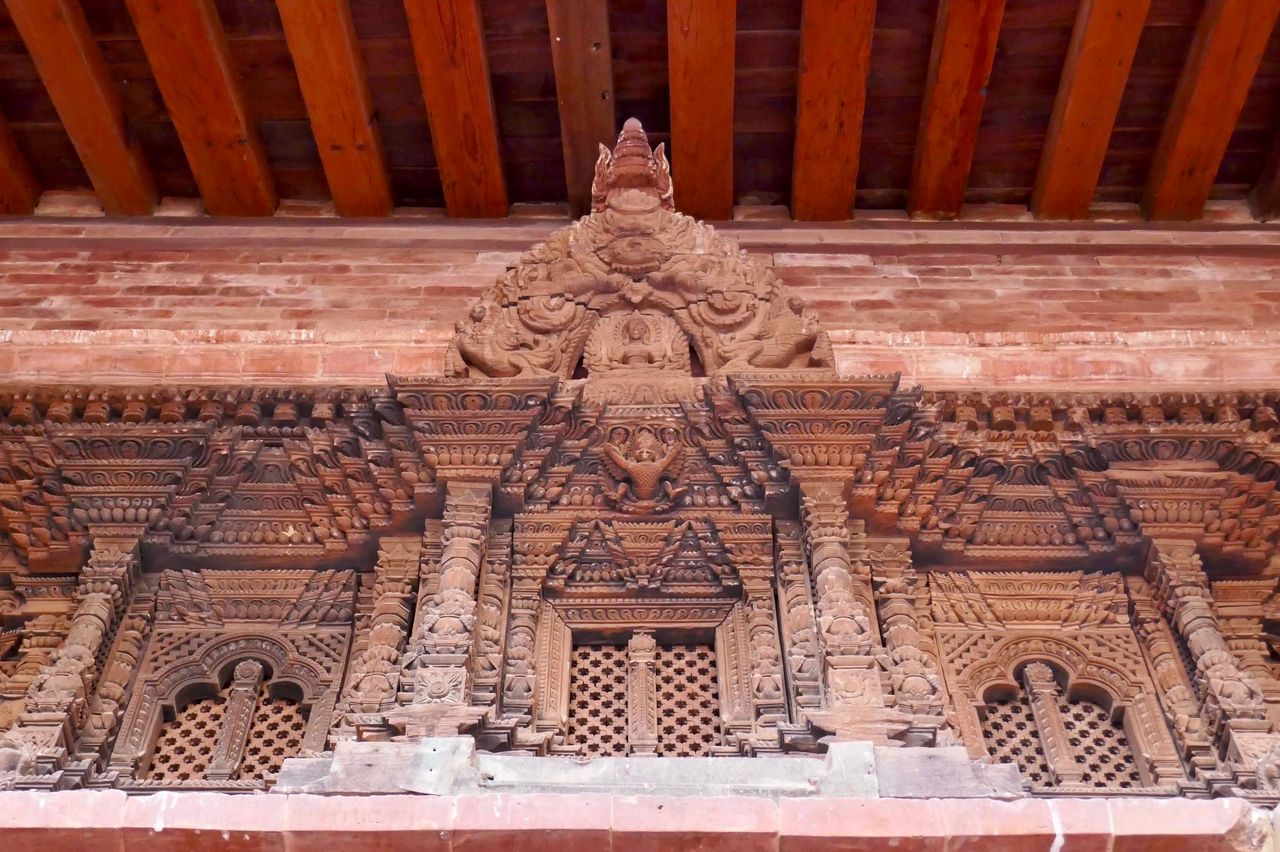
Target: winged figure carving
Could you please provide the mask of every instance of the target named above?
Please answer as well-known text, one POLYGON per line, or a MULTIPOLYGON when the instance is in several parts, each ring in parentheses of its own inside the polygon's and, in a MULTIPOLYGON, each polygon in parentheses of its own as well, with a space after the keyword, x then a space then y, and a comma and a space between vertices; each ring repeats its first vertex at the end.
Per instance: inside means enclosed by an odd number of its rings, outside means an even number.
POLYGON ((602 458, 611 475, 620 483, 610 496, 620 511, 639 513, 663 511, 673 506, 686 490, 677 484, 684 467, 685 448, 676 441, 664 443, 651 428, 643 427, 634 432, 626 442, 616 439, 605 443, 602 458))

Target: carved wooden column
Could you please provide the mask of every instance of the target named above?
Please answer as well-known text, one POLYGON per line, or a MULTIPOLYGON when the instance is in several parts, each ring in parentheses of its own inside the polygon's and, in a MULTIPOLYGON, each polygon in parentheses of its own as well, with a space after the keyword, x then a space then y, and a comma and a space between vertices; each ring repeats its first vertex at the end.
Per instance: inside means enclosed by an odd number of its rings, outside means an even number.
POLYGON ((1147 580, 1158 588, 1170 620, 1185 642, 1194 664, 1202 715, 1211 734, 1218 731, 1223 724, 1245 722, 1244 728, 1267 730, 1262 691, 1254 678, 1242 670, 1228 647, 1213 611, 1208 581, 1193 542, 1179 540, 1167 541, 1152 541, 1146 574, 1147 580))
POLYGON ((94 757, 107 742, 115 730, 123 713, 130 683, 138 669, 149 637, 154 616, 155 600, 154 588, 137 591, 118 629, 77 745, 77 751, 82 758, 94 757))
POLYGON ((222 724, 209 766, 205 774, 205 779, 211 781, 228 781, 239 767, 252 723, 264 672, 262 664, 254 660, 244 660, 236 665, 226 701, 222 724))
POLYGON ((510 608, 510 622, 506 647, 502 707, 505 716, 527 716, 532 714, 537 679, 536 664, 536 638, 539 615, 543 605, 541 593, 542 577, 524 577, 517 575, 513 584, 510 608))
POLYGON ((886 707, 878 663, 873 654, 875 627, 871 608, 870 573, 865 563, 865 537, 859 524, 856 545, 862 558, 856 568, 852 555, 849 515, 841 482, 828 480, 802 484, 801 492, 806 541, 813 570, 819 632, 822 640, 828 709, 810 716, 823 729, 834 731, 839 739, 869 739, 882 743, 910 728, 910 718, 886 707))
POLYGON ((630 638, 627 648, 628 659, 627 708, 628 752, 631 756, 655 756, 658 743, 656 660, 657 645, 652 633, 637 630, 630 638))
POLYGON ((389 537, 380 540, 374 574, 371 607, 365 628, 356 640, 350 668, 336 721, 340 726, 349 727, 357 723, 361 715, 385 711, 395 704, 403 647, 408 632, 420 567, 422 540, 418 537, 409 538, 389 537))
POLYGON ((438 589, 424 598, 418 610, 414 635, 401 684, 401 699, 412 704, 462 704, 468 700, 472 630, 475 618, 477 588, 492 503, 492 484, 452 481, 447 484, 438 589))
POLYGON ((43 767, 50 768, 63 760, 87 714, 89 699, 96 684, 106 641, 123 613, 139 568, 137 535, 114 537, 97 535, 87 563, 81 572, 76 594, 76 604, 65 639, 28 687, 24 712, 14 733, 33 745, 52 761, 43 767))
POLYGON ((1046 763, 1053 775, 1053 784, 1058 785, 1080 783, 1083 778, 1083 770, 1076 761, 1074 751, 1069 741, 1060 710, 1061 689, 1051 668, 1043 663, 1032 662, 1023 669, 1023 685, 1026 690, 1045 756, 1046 763))

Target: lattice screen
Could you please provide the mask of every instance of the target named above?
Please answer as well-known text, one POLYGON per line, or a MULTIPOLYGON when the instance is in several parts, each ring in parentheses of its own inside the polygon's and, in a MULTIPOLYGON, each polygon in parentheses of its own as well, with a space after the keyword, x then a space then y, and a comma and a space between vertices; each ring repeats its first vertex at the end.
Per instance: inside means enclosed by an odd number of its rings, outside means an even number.
POLYGON ((152 780, 177 781, 202 780, 216 746, 224 715, 227 690, 225 688, 218 696, 194 701, 181 708, 174 719, 162 725, 150 765, 144 777, 152 780))
POLYGON ((1017 763, 1024 779, 1034 788, 1049 786, 1051 778, 1029 700, 1020 689, 1017 694, 1011 698, 990 702, 986 706, 982 726, 988 752, 998 763, 1017 763))
POLYGON ((1105 708, 1084 699, 1069 701, 1063 697, 1058 704, 1069 741, 1075 753, 1077 761, 1084 769, 1083 782, 1098 787, 1114 787, 1129 788, 1141 785, 1141 779, 1134 762, 1133 753, 1122 726, 1115 724, 1105 708))
POLYGON ((299 704, 286 699, 270 697, 265 683, 261 690, 237 777, 242 780, 266 780, 277 772, 285 759, 297 755, 300 750, 306 727, 306 719, 299 704))
POLYGON ((625 646, 609 645, 583 645, 574 648, 571 659, 570 698, 567 738, 568 744, 582 744, 584 754, 591 757, 625 755, 627 748, 627 652, 625 646))
POLYGON ((659 732, 657 752, 662 756, 703 756, 709 753, 710 747, 722 743, 715 651, 710 645, 674 645, 659 648, 657 654, 657 701, 659 732))

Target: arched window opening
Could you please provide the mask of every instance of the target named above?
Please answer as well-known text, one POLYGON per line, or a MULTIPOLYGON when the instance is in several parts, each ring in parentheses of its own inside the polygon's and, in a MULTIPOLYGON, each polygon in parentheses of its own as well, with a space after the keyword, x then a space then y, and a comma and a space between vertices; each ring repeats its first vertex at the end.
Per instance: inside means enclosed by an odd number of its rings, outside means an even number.
POLYGON ((1069 693, 1060 674, 1044 662, 1031 662, 1023 668, 1018 683, 989 693, 980 713, 988 753, 995 762, 1017 764, 1026 786, 1033 790, 1140 787, 1143 783, 1119 712, 1105 706, 1096 696, 1079 691, 1069 693))
POLYGON ((297 689, 290 684, 269 682, 270 673, 256 660, 242 660, 226 669, 227 682, 215 694, 210 684, 196 684, 179 691, 173 711, 166 713, 144 779, 168 782, 217 781, 260 781, 270 784, 286 758, 299 754, 306 726, 306 714, 297 689))

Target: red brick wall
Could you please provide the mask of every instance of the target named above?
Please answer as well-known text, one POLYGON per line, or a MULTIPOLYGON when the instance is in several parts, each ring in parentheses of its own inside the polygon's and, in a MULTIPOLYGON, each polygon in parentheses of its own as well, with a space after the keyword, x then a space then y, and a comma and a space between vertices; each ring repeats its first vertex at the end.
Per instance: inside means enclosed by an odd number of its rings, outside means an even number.
MULTIPOLYGON (((383 372, 436 373, 454 322, 521 250, 564 222, 559 220, 513 220, 481 224, 402 219, 373 223, 295 219, 242 224, 199 220, 24 220, 0 223, 0 375, 6 383, 381 383, 383 372)), ((1245 389, 1275 386, 1280 369, 1280 229, 1251 223, 1161 228, 1122 224, 1061 228, 1021 222, 931 224, 879 220, 824 229, 777 222, 743 222, 724 229, 752 253, 771 257, 780 276, 819 313, 846 373, 893 372, 932 388, 1005 387, 1060 389, 1245 389)))

